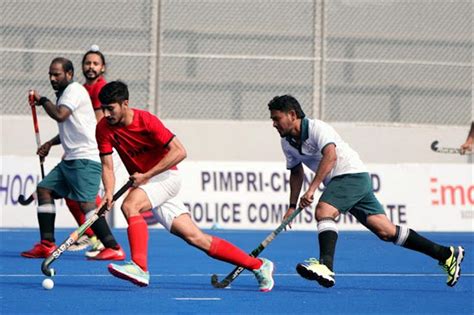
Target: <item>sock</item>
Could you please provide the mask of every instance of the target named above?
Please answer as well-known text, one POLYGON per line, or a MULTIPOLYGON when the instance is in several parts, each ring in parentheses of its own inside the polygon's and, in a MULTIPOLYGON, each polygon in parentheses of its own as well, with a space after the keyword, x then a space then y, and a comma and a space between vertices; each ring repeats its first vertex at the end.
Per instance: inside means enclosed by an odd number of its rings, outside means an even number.
POLYGON ((54 243, 55 241, 54 235, 55 221, 55 204, 42 204, 37 207, 37 214, 39 225, 40 235, 40 239, 49 241, 54 243))
POLYGON ((227 241, 214 236, 212 236, 212 240, 211 245, 207 253, 210 257, 243 267, 249 270, 253 270, 261 268, 262 262, 260 259, 252 257, 234 245, 227 241))
POLYGON ((397 245, 416 251, 423 253, 441 262, 443 262, 451 256, 451 252, 450 248, 435 243, 423 237, 413 230, 406 227, 396 225, 396 234, 394 242, 397 245))
POLYGON ((93 231, 98 238, 106 248, 111 248, 116 249, 120 248, 114 237, 108 225, 104 216, 101 216, 91 227, 93 231))
MULTIPOLYGON (((68 208, 79 226, 83 224, 86 220, 85 214, 82 211, 78 202, 67 198, 65 198, 66 203, 68 208)), ((85 233, 89 238, 95 235, 91 228, 89 228, 85 231, 84 235, 85 233)))
POLYGON ((333 218, 325 218, 318 221, 318 236, 320 251, 320 262, 328 267, 333 272, 333 265, 335 250, 336 245, 338 237, 338 230, 335 222, 333 218))
POLYGON ((127 230, 130 248, 132 261, 142 268, 142 270, 147 271, 147 258, 148 240, 149 236, 147 224, 144 218, 140 215, 136 215, 128 218, 128 228, 127 230))

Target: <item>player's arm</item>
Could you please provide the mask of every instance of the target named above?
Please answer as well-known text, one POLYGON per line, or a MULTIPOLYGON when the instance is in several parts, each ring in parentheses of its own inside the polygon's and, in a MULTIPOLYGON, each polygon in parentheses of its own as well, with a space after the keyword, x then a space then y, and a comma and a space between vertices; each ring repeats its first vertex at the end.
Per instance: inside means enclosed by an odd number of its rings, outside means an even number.
POLYGON ((316 171, 315 170, 315 175, 309 186, 308 190, 306 191, 300 199, 300 206, 304 208, 305 207, 310 206, 314 199, 314 194, 317 189, 324 179, 331 171, 334 167, 337 161, 336 148, 335 144, 331 143, 323 147, 322 154, 323 156, 316 171))
POLYGON ((115 183, 115 179, 113 161, 112 154, 106 154, 100 156, 102 165, 102 179, 104 186, 104 194, 103 203, 107 202, 107 207, 109 210, 112 206, 112 200, 114 191, 115 183))
MULTIPOLYGON (((290 178, 289 185, 290 183, 290 205, 294 205, 297 204, 298 198, 299 195, 302 187, 302 185, 304 178, 304 170, 302 164, 302 163, 298 164, 298 165, 291 169, 290 178)), ((292 207, 296 209, 296 206, 292 207)))
POLYGON ((52 146, 57 145, 61 143, 60 139, 59 134, 58 134, 50 140, 44 143, 38 148, 37 153, 38 155, 42 157, 46 157, 48 155, 50 150, 52 146))
POLYGON ((137 187, 142 184, 147 182, 151 178, 167 170, 176 165, 186 158, 187 154, 185 148, 177 138, 175 135, 170 142, 166 146, 169 150, 162 160, 155 165, 155 166, 145 173, 142 174, 136 173, 131 176, 134 182, 134 186, 137 187))
POLYGON ((464 154, 469 151, 472 151, 474 142, 474 120, 471 124, 471 127, 467 137, 465 143, 462 144, 460 148, 461 152, 461 154, 464 154))
POLYGON ((58 122, 63 122, 70 116, 72 112, 70 108, 64 105, 61 105, 57 106, 54 104, 48 99, 42 96, 39 100, 39 104, 42 105, 45 110, 49 116, 58 122))
POLYGON ((36 104, 41 105, 45 110, 49 116, 58 122, 62 122, 64 121, 70 116, 72 112, 70 108, 64 105, 57 106, 54 104, 46 97, 39 95, 38 91, 34 90, 33 92, 32 90, 35 100, 36 104))
MULTIPOLYGON (((283 221, 292 214, 296 210, 296 206, 298 201, 298 197, 300 193, 302 186, 304 178, 304 169, 301 162, 299 164, 291 169, 289 184, 290 184, 290 192, 289 207, 283 218, 283 221)), ((291 224, 288 224, 288 227, 291 228, 291 224)))

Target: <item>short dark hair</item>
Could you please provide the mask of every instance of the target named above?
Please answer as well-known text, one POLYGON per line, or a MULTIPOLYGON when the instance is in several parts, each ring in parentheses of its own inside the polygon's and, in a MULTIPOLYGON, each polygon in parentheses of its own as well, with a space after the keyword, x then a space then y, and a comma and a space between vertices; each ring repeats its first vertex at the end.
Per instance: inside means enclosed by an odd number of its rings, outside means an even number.
POLYGON ((57 57, 52 60, 51 65, 55 63, 58 63, 62 65, 64 71, 67 72, 72 72, 72 76, 74 76, 74 69, 73 64, 69 59, 62 57, 57 57))
POLYGON ((293 96, 289 95, 283 95, 281 96, 275 96, 268 104, 268 109, 271 110, 278 110, 287 113, 291 110, 295 110, 297 118, 304 118, 305 114, 302 109, 301 106, 297 100, 293 96))
POLYGON ((98 55, 101 59, 102 62, 104 66, 106 65, 105 58, 105 57, 102 52, 94 50, 89 50, 84 54, 81 65, 83 65, 87 56, 90 54, 94 54, 98 55))
POLYGON ((99 94, 99 99, 102 104, 122 103, 124 101, 129 99, 129 93, 127 85, 121 81, 113 81, 106 84, 101 90, 99 94))

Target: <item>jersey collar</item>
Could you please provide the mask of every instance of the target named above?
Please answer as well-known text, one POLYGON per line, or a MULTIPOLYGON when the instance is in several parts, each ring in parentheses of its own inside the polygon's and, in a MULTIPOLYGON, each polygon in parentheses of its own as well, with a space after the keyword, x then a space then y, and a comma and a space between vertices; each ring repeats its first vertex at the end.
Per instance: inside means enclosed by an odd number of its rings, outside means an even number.
POLYGON ((309 132, 308 128, 309 122, 307 118, 302 118, 301 120, 300 136, 300 140, 299 144, 298 141, 291 136, 286 136, 286 141, 292 146, 298 150, 301 155, 302 153, 301 149, 303 142, 307 140, 309 136, 309 132))
POLYGON ((75 81, 72 80, 70 81, 69 82, 64 89, 60 90, 59 90, 55 93, 57 101, 58 101, 60 97, 61 97, 63 93, 67 88, 67 87, 75 81))

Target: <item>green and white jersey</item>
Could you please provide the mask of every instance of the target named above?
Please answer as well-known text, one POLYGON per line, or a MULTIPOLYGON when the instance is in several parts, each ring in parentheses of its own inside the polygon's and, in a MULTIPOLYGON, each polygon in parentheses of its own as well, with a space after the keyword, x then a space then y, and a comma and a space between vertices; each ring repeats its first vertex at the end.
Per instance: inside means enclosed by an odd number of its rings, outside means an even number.
POLYGON ((320 120, 305 118, 301 120, 301 144, 298 144, 295 139, 290 136, 281 139, 282 148, 286 158, 287 169, 290 169, 302 163, 312 170, 316 171, 323 156, 321 151, 329 144, 335 144, 336 148, 337 160, 335 166, 324 180, 323 183, 326 184, 335 176, 346 174, 367 172, 366 167, 359 157, 358 153, 353 150, 347 143, 343 141, 338 133, 328 124, 320 120))
POLYGON ((86 159, 100 162, 99 152, 95 136, 96 120, 90 97, 86 89, 80 84, 76 82, 71 82, 59 96, 56 103, 57 106, 67 106, 71 111, 71 115, 63 122, 58 123, 59 134, 62 146, 65 152, 64 156, 64 160, 69 160, 86 159))

